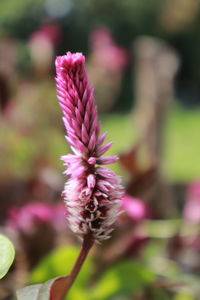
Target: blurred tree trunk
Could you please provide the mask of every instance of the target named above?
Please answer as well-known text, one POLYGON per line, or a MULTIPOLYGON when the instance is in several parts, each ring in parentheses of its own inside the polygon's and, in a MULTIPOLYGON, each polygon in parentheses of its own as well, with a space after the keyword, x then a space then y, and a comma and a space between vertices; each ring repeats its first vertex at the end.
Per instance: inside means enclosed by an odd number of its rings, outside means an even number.
POLYGON ((141 198, 148 203, 152 209, 154 217, 158 218, 169 217, 168 213, 173 211, 170 191, 162 177, 161 170, 164 122, 167 117, 169 100, 173 98, 173 92, 174 78, 179 66, 179 58, 172 48, 167 45, 161 40, 148 37, 141 37, 135 41, 133 51, 135 59, 134 76, 134 85, 136 93, 136 105, 134 112, 138 136, 138 141, 131 150, 121 155, 121 162, 131 175, 131 179, 127 187, 127 192, 134 196, 141 198))
POLYGON ((161 158, 162 151, 161 147, 163 143, 163 124, 168 111, 168 102, 173 98, 174 78, 179 66, 179 58, 172 48, 167 45, 161 40, 155 38, 144 37, 137 39, 134 44, 135 66, 134 72, 135 74, 135 82, 136 98, 137 102, 135 111, 136 123, 140 136, 146 136, 145 145, 149 153, 150 159, 159 162, 161 158))

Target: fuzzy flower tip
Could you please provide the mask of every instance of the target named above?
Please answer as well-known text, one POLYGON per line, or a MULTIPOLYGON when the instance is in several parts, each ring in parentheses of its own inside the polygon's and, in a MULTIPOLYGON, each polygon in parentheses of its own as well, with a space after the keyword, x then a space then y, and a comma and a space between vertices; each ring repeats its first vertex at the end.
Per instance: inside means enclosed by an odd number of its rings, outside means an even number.
POLYGON ((89 83, 85 68, 85 57, 80 53, 72 53, 68 52, 63 56, 56 57, 56 71, 57 93, 59 103, 63 113, 63 119, 67 134, 66 138, 74 154, 68 154, 61 157, 66 167, 65 173, 69 178, 66 183, 64 188, 63 195, 66 205, 68 223, 73 232, 81 236, 91 234, 95 240, 99 241, 108 239, 113 229, 111 228, 119 213, 120 199, 123 193, 123 189, 120 183, 120 179, 113 171, 101 165, 111 164, 118 159, 116 155, 103 156, 105 152, 109 149, 112 143, 103 144, 106 137, 105 133, 100 136, 100 125, 98 118, 97 109, 94 100, 93 89, 89 83))

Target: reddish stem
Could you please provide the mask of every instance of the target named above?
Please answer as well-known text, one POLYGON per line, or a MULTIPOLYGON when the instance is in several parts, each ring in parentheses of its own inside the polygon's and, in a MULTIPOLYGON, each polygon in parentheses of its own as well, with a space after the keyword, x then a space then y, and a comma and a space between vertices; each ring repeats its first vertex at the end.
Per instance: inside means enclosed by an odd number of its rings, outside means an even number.
POLYGON ((73 284, 80 271, 81 268, 90 250, 94 243, 94 241, 90 234, 89 234, 84 237, 84 238, 80 252, 68 278, 68 283, 65 291, 65 295, 66 295, 73 284))

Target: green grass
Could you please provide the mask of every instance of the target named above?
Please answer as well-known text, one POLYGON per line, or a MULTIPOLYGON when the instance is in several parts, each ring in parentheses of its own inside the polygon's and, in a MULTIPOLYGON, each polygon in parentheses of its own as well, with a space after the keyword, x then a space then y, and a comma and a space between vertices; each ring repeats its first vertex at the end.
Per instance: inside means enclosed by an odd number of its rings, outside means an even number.
POLYGON ((191 110, 187 110, 182 108, 176 108, 171 111, 168 121, 166 125, 165 139, 164 158, 163 168, 170 179, 175 180, 183 181, 192 180, 200 178, 200 109, 191 110))
MULTIPOLYGON (((165 135, 163 149, 164 154, 163 161, 163 171, 169 180, 173 180, 183 182, 200 178, 200 109, 190 110, 174 106, 172 107, 167 119, 165 129, 165 135)), ((134 120, 128 115, 113 114, 102 118, 103 127, 108 133, 108 140, 112 140, 114 142, 111 153, 120 153, 123 149, 128 149, 135 139, 136 134, 134 126, 134 120)))

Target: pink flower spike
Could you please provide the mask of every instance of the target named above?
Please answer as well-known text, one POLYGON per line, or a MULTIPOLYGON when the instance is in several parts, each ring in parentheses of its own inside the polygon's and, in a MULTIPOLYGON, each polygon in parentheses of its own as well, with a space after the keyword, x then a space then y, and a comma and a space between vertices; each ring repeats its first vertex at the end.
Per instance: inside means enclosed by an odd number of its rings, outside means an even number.
POLYGON ((63 56, 56 57, 56 76, 58 100, 64 116, 63 119, 67 134, 66 138, 74 154, 63 155, 62 158, 67 169, 64 173, 70 176, 65 185, 63 194, 66 205, 68 222, 71 230, 82 237, 87 234, 91 234, 92 238, 99 241, 108 239, 112 230, 111 225, 115 222, 119 212, 119 207, 116 206, 117 201, 122 197, 123 189, 120 183, 120 178, 112 171, 107 168, 98 167, 96 164, 109 164, 117 161, 117 156, 114 155, 101 157, 111 147, 112 142, 102 145, 106 137, 105 133, 100 136, 100 124, 98 120, 97 108, 94 102, 94 93, 93 88, 89 83, 85 68, 85 57, 80 53, 74 53, 68 52, 63 56))

